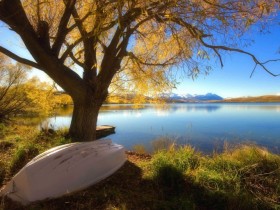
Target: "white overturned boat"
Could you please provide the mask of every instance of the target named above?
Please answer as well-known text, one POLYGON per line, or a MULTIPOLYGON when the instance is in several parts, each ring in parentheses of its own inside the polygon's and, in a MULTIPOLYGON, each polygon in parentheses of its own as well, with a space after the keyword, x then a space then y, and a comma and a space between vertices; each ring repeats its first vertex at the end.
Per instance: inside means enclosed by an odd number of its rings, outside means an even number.
POLYGON ((123 146, 115 144, 110 140, 97 140, 97 141, 81 143, 71 143, 53 148, 39 155, 33 159, 16 174, 12 179, 0 192, 0 196, 6 196, 25 205, 31 202, 51 198, 58 197, 71 192, 83 189, 111 175, 123 165, 126 160, 126 156, 123 146))

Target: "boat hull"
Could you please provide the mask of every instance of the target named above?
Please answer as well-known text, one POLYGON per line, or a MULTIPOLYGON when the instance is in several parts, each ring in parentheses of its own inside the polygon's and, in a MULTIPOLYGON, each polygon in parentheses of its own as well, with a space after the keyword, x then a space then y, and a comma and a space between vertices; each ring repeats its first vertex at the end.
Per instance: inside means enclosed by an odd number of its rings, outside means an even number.
POLYGON ((124 149, 121 145, 114 144, 109 140, 97 140, 97 141, 81 143, 73 143, 53 148, 39 155, 33 159, 18 173, 12 179, 1 191, 2 196, 6 195, 12 199, 25 205, 31 202, 57 197, 76 191, 83 189, 100 181, 111 175, 123 165, 126 160, 126 157, 124 149))

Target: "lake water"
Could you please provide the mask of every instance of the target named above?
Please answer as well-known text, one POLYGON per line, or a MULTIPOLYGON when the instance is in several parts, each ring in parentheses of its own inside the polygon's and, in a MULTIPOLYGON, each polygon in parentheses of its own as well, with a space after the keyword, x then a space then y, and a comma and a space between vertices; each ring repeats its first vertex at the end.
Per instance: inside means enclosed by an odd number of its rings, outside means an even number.
MULTIPOLYGON (((116 126, 116 133, 106 138, 110 138, 115 142, 124 145, 128 150, 133 148, 134 145, 144 145, 147 151, 152 151, 155 140, 162 139, 169 139, 176 140, 178 144, 190 144, 199 150, 208 153, 222 148, 225 142, 232 144, 243 142, 252 142, 258 145, 267 147, 274 152, 280 153, 280 103, 246 103, 239 104, 207 103, 200 104, 194 103, 187 103, 183 104, 177 104, 155 105, 148 104, 136 109, 131 105, 104 105, 99 115, 98 121, 98 125, 111 125, 116 126)), ((62 127, 69 127, 71 118, 69 113, 62 116, 58 116, 47 119, 55 128, 62 127)))

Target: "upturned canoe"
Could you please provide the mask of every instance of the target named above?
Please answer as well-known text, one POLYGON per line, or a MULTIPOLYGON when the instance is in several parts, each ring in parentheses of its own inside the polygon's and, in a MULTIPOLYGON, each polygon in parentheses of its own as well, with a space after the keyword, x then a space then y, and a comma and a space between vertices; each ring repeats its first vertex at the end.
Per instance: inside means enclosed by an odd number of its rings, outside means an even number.
POLYGON ((0 196, 7 196, 13 200, 25 205, 35 201, 58 197, 76 191, 83 189, 96 183, 104 179, 112 174, 122 166, 126 160, 125 150, 123 146, 115 144, 110 140, 103 140, 81 143, 71 143, 53 148, 37 156, 24 166, 12 179, 7 185, 2 188, 0 192, 0 196))

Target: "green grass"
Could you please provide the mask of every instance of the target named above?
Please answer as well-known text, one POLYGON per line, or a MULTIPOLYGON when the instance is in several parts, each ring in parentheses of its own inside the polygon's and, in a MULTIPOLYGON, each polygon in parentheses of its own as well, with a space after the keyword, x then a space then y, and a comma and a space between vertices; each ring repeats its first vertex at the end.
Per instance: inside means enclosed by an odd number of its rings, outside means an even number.
POLYGON ((28 162, 34 157, 40 153, 50 148, 64 144, 70 143, 70 139, 66 137, 67 129, 61 129, 53 133, 46 133, 38 129, 32 122, 29 125, 26 120, 24 125, 21 120, 9 124, 7 125, 1 125, 2 132, 2 139, 0 136, 0 160, 4 165, 1 167, 0 176, 1 179, 1 174, 5 174, 5 176, 2 180, 11 178, 15 174, 28 162))
POLYGON ((182 173, 186 173, 187 172, 195 169, 199 166, 199 162, 200 154, 195 151, 191 146, 179 147, 177 149, 175 144, 173 144, 167 149, 160 150, 154 154, 151 163, 151 172, 152 170, 156 177, 156 175, 161 168, 167 165, 171 166, 175 168, 182 173))
POLYGON ((38 149, 35 145, 31 144, 27 144, 29 145, 25 145, 18 148, 17 149, 14 154, 10 166, 10 172, 13 176, 17 172, 28 163, 31 159, 39 154, 39 150, 38 149))
POLYGON ((167 186, 171 183, 175 183, 174 189, 182 187, 182 183, 176 183, 176 180, 180 180, 178 173, 191 185, 193 189, 199 189, 198 191, 193 190, 192 193, 193 202, 214 208, 247 209, 275 209, 280 208, 280 156, 269 153, 266 149, 250 146, 243 145, 230 151, 226 151, 220 154, 216 154, 212 156, 206 156, 196 152, 190 146, 180 147, 175 150, 173 146, 169 149, 160 151, 154 155, 150 163, 150 173, 154 179, 164 180, 164 185, 167 186), (196 194, 202 194, 203 199, 196 194), (211 200, 215 200, 215 203, 211 203, 211 200))
MULTIPOLYGON (((45 209, 49 210, 64 209, 115 209, 133 209, 137 210, 148 209, 243 209, 262 209, 280 209, 280 156, 269 152, 265 149, 251 145, 244 145, 226 150, 220 154, 204 155, 190 146, 176 146, 171 139, 160 139, 154 145, 156 151, 153 155, 145 154, 146 150, 141 144, 134 147, 138 153, 131 152, 127 153, 128 160, 122 168, 109 178, 85 190, 74 193, 55 199, 34 203, 24 208, 5 198, 0 206, 2 210, 23 209, 45 209)), ((35 132, 33 127, 19 126, 14 126, 5 128, 4 138, 0 139, 0 183, 8 181, 16 173, 32 158, 38 154, 52 147, 71 142, 66 136, 66 129, 53 133, 35 132)))
POLYGON ((7 130, 7 126, 3 123, 0 122, 0 137, 4 136, 6 134, 7 130))

